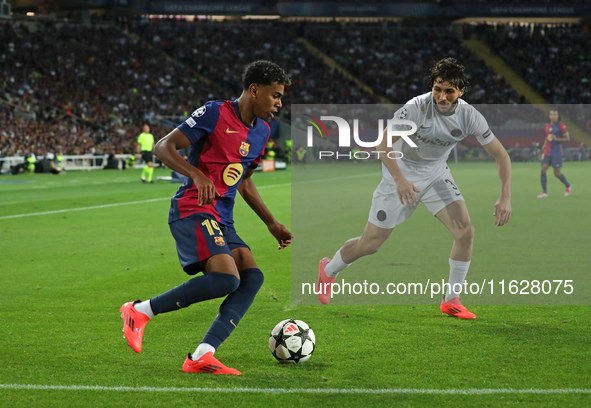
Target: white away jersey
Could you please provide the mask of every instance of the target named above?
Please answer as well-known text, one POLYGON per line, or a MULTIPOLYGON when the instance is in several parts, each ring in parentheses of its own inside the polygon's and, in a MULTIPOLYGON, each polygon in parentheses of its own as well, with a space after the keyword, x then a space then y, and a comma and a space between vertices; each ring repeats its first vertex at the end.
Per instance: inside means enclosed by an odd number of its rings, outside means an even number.
MULTIPOLYGON (((450 114, 440 113, 433 100, 432 91, 425 94, 415 97, 406 104, 395 113, 393 119, 401 119, 413 121, 417 126, 417 132, 409 137, 418 147, 414 148, 409 146, 402 138, 393 145, 393 150, 402 152, 404 156, 401 160, 405 165, 438 168, 445 163, 454 146, 465 138, 471 135, 475 136, 481 145, 485 145, 493 140, 494 136, 482 114, 462 99, 458 99, 458 104, 455 110, 450 114)), ((399 129, 409 129, 403 126, 399 129)))

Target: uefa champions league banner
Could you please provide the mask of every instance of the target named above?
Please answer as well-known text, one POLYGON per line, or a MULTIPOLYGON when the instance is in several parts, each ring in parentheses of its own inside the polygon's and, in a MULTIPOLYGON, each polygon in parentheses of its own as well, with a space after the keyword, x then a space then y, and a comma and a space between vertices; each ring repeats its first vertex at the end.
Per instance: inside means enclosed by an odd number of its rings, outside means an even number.
POLYGON ((197 2, 182 0, 176 1, 150 1, 147 7, 149 13, 162 14, 245 15, 268 15, 272 14, 286 16, 350 16, 354 17, 371 16, 379 17, 388 16, 396 16, 400 17, 407 16, 434 16, 442 14, 441 8, 436 4, 428 3, 392 3, 370 4, 361 2, 343 4, 332 2, 279 2, 275 5, 266 6, 259 2, 248 1, 220 2, 211 1, 197 2))
POLYGON ((147 7, 149 13, 160 14, 191 14, 214 15, 258 15, 277 14, 275 7, 267 7, 256 1, 217 2, 213 1, 198 2, 181 0, 179 1, 150 1, 147 7))
POLYGON ((472 16, 477 17, 576 17, 586 16, 591 14, 591 5, 587 4, 546 4, 524 3, 500 3, 489 2, 480 4, 468 4, 464 3, 452 4, 448 9, 448 16, 464 17, 468 17, 472 16))
POLYGON ((240 1, 228 2, 202 1, 198 2, 183 0, 174 1, 152 0, 143 6, 129 0, 90 0, 97 4, 124 7, 134 7, 145 8, 147 12, 157 14, 192 14, 215 15, 270 15, 293 16, 330 16, 353 17, 426 17, 449 16, 463 17, 467 16, 492 17, 577 17, 591 14, 591 5, 585 4, 563 4, 557 5, 525 3, 500 3, 488 2, 480 4, 460 3, 441 4, 428 2, 384 2, 378 3, 356 2, 350 3, 328 2, 311 2, 282 1, 275 4, 265 5, 256 1, 240 1))
MULTIPOLYGON (((473 111, 450 122, 447 127, 441 125, 437 112, 427 109, 418 114, 406 105, 297 105, 292 105, 292 232, 296 238, 292 245, 292 304, 319 304, 319 262, 326 257, 331 258, 348 240, 361 236, 368 222, 378 224, 387 219, 388 212, 381 214, 378 207, 384 203, 377 198, 388 194, 388 188, 379 189, 388 170, 382 167, 382 158, 395 159, 399 164, 405 154, 408 160, 401 165, 417 185, 445 174, 444 190, 436 191, 414 208, 406 209, 389 237, 376 253, 361 257, 339 273, 331 287, 331 304, 391 305, 438 305, 449 286, 449 257, 454 239, 445 226, 434 217, 438 198, 451 194, 464 199, 476 232, 469 273, 459 288, 464 304, 591 305, 591 278, 588 272, 589 265, 569 263, 568 253, 588 253, 587 243, 569 240, 569 229, 582 229, 582 225, 565 225, 562 231, 546 231, 544 218, 556 216, 558 209, 548 201, 538 200, 540 177, 537 165, 526 163, 532 174, 527 173, 517 162, 513 164, 513 183, 521 185, 531 183, 531 191, 512 189, 513 217, 502 227, 495 226, 493 213, 501 189, 497 166, 483 146, 495 137, 509 150, 514 161, 540 161, 541 150, 550 134, 549 111, 556 108, 572 138, 581 135, 591 136, 585 124, 591 116, 591 108, 586 105, 472 105, 473 111), (431 166, 439 155, 444 155, 442 162, 431 166), (522 245, 533 240, 540 243, 532 247, 522 245), (533 217, 521 216, 525 212, 534 213, 533 217), (388 147, 389 138, 397 142, 388 147), (536 222, 524 222, 525 217, 536 222)), ((573 197, 564 197, 561 190, 556 196, 565 207, 573 197)), ((558 182, 549 168, 548 180, 557 191, 558 182)), ((588 228, 589 213, 578 215, 588 228)))
POLYGON ((434 3, 401 2, 379 3, 369 3, 359 2, 355 3, 325 2, 290 2, 278 2, 277 10, 281 16, 329 16, 352 17, 382 17, 386 16, 397 17, 416 17, 435 16, 442 15, 442 10, 440 6, 434 3))

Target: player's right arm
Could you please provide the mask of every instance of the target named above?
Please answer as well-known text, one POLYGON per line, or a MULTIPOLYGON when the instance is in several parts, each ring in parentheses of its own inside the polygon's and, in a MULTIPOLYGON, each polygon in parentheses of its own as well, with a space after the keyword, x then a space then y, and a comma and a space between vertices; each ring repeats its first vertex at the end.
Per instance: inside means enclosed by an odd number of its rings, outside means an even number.
MULTIPOLYGON (((396 159, 388 157, 387 152, 393 151, 393 148, 387 146, 388 142, 387 138, 388 134, 387 129, 385 129, 381 143, 378 145, 377 150, 385 153, 380 155, 381 160, 392 176, 396 184, 397 193, 402 204, 409 206, 414 206, 419 202, 416 193, 420 191, 414 184, 408 181, 401 171, 396 159)), ((394 136, 392 139, 392 146, 398 140, 400 139, 400 136, 394 136)))
POLYGON ((212 203, 219 195, 212 180, 207 177, 196 167, 188 162, 177 152, 191 145, 191 141, 184 135, 182 131, 177 128, 158 141, 154 147, 154 154, 169 168, 192 179, 198 191, 198 205, 200 206, 212 203))

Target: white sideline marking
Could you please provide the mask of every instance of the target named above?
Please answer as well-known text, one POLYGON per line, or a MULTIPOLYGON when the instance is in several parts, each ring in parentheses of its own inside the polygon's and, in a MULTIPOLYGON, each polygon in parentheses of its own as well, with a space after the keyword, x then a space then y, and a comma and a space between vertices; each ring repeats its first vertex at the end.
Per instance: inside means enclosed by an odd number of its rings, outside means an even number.
POLYGON ((169 197, 165 198, 161 198, 138 201, 118 203, 109 204, 94 206, 57 210, 42 212, 19 214, 13 215, 0 217, 0 220, 32 216, 45 215, 60 213, 64 213, 68 212, 89 210, 113 207, 127 205, 140 204, 159 201, 168 200, 171 198, 169 197))
POLYGON ((283 394, 301 393, 310 394, 422 394, 445 395, 479 395, 504 394, 591 394, 591 389, 514 389, 510 388, 494 389, 416 389, 411 388, 373 389, 363 389, 355 388, 351 389, 333 388, 290 388, 286 389, 280 388, 248 388, 244 387, 230 388, 223 388, 219 387, 213 388, 149 387, 105 386, 61 385, 12 384, 0 384, 0 389, 29 390, 87 391, 141 392, 200 392, 223 393, 250 393, 283 394))
MULTIPOLYGON (((167 197, 165 198, 160 198, 137 201, 117 203, 94 206, 76 208, 57 210, 42 212, 20 214, 5 216, 0 217, 0 220, 8 219, 42 215, 46 215, 76 211, 80 211, 98 209, 114 207, 126 205, 142 204, 146 203, 167 200, 169 200, 173 197, 167 197)), ((292 183, 282 183, 284 184, 269 185, 258 187, 256 189, 261 189, 275 187, 290 185, 292 183)))
MULTIPOLYGON (((46 215, 71 212, 76 211, 81 211, 108 208, 126 205, 142 204, 146 203, 167 200, 171 200, 170 196, 165 198, 160 198, 137 201, 117 203, 94 206, 75 208, 32 213, 18 214, 0 217, 1 220, 26 217, 33 216, 46 215)), ((328 179, 313 180, 291 183, 274 184, 274 185, 257 186, 258 190, 269 188, 288 186, 294 184, 307 184, 337 180, 340 178, 326 178, 328 179)), ((369 173, 348 177, 353 178, 364 177, 368 175, 374 175, 369 173)))

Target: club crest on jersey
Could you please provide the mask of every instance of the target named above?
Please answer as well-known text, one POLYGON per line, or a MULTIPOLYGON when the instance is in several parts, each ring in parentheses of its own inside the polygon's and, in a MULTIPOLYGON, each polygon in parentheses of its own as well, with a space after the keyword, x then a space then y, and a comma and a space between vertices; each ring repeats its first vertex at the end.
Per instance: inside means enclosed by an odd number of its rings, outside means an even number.
POLYGON ((232 163, 227 166, 223 173, 223 182, 229 186, 233 186, 238 183, 242 176, 243 172, 243 167, 241 163, 232 163))
POLYGON ((224 238, 221 236, 218 236, 214 237, 215 244, 219 246, 224 246, 225 244, 224 238))
POLYGON ((249 152, 249 148, 250 144, 245 142, 241 142, 241 145, 239 149, 239 153, 243 156, 247 156, 249 152))

